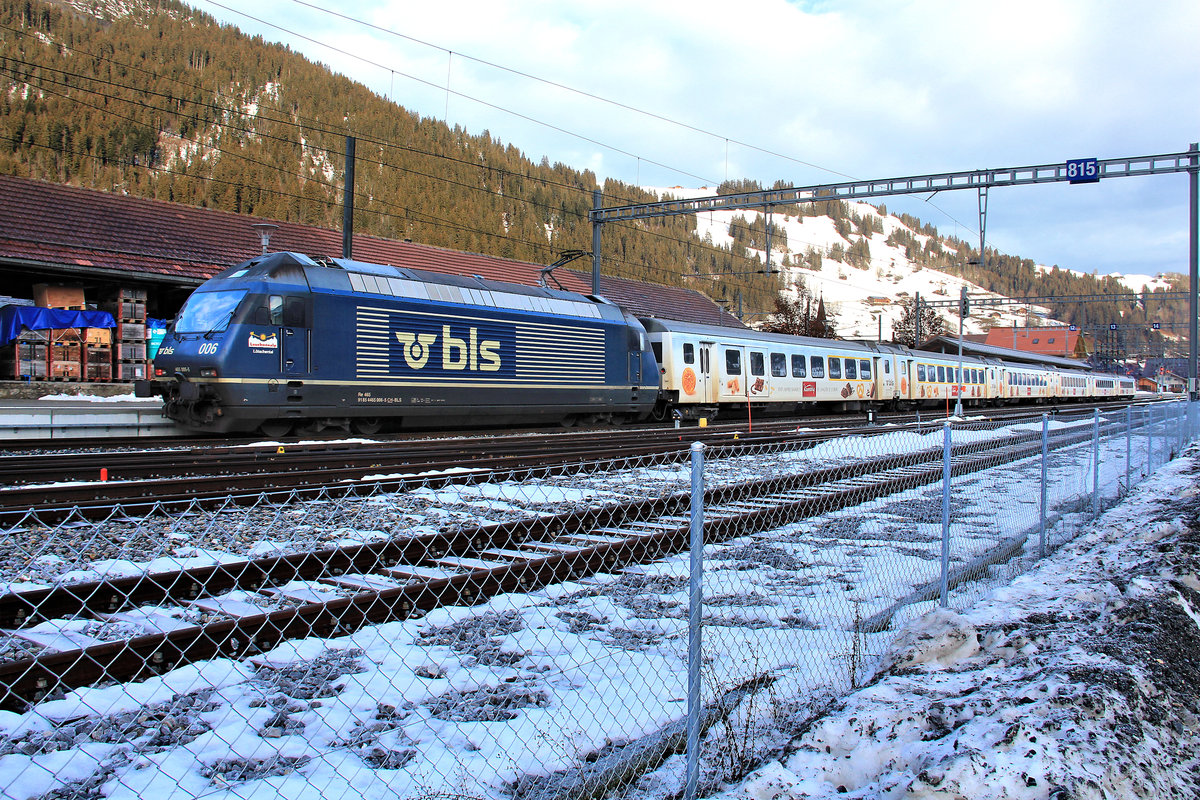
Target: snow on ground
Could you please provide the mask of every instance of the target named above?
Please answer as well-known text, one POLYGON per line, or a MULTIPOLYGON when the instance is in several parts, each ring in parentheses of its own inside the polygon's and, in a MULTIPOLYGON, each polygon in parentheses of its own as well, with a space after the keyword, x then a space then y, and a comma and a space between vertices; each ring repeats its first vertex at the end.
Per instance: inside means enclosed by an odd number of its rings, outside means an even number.
MULTIPOLYGON (((941 490, 931 485, 706 548, 705 695, 768 674, 772 686, 742 705, 728 725, 714 727, 704 741, 703 792, 729 798, 854 797, 1096 797, 1177 795, 1194 786, 1199 609, 1195 557, 1200 531, 1196 454, 1161 469, 1125 503, 1024 577, 970 604, 987 589, 968 583, 951 595, 963 614, 933 611, 928 601, 896 614, 896 624, 913 621, 890 651, 894 632, 855 634, 860 607, 884 607, 937 575, 941 490), (867 662, 877 654, 893 665, 853 695, 843 693, 869 678, 867 662)), ((358 630, 346 636, 290 641, 252 660, 213 659, 132 684, 84 688, 47 700, 26 713, 0 712, 0 797, 193 798, 502 797, 548 773, 574 770, 679 720, 686 710, 687 554, 645 565, 358 630)), ((675 491, 687 482, 686 468, 668 464, 631 471, 379 495, 363 501, 370 526, 355 531, 359 513, 344 503, 299 505, 275 515, 295 533, 255 523, 270 512, 221 514, 244 541, 228 536, 215 518, 172 530, 183 548, 239 542, 251 551, 303 545, 309 535, 368 541, 383 535, 398 505, 405 526, 430 524, 415 512, 455 510, 469 518, 538 514, 597 497, 675 491)), ((1036 521, 1038 459, 1028 459, 955 480, 953 560, 959 566, 1036 521)), ((806 450, 709 462, 710 486, 940 445, 938 431, 830 441, 806 450)), ((1089 445, 1052 454, 1050 507, 1087 491, 1089 445)), ((622 792, 627 800, 675 797, 682 786, 683 758, 675 755, 622 792)), ((1102 485, 1112 487, 1126 475, 1124 436, 1105 442, 1102 485)), ((1129 469, 1142 470, 1146 442, 1138 432, 1129 469)), ((1067 536, 1084 528, 1083 515, 1065 511, 1067 536)), ((956 442, 985 441, 998 432, 964 431, 956 442)), ((117 543, 132 539, 110 524, 103 538, 117 543)), ((983 586, 1004 583, 1004 567, 983 586)))
POLYGON ((906 627, 890 657, 891 665, 871 685, 839 700, 835 709, 788 743, 786 752, 717 796, 761 800, 800 798, 1144 798, 1196 797, 1200 791, 1200 460, 1195 451, 1169 465, 1129 501, 1107 513, 1093 530, 1073 541, 1026 574, 961 613, 932 611, 906 627))
POLYGON ((103 396, 83 393, 77 394, 58 393, 39 397, 39 401, 73 401, 96 402, 138 402, 145 403, 150 401, 146 398, 140 398, 131 393, 124 394, 103 396))

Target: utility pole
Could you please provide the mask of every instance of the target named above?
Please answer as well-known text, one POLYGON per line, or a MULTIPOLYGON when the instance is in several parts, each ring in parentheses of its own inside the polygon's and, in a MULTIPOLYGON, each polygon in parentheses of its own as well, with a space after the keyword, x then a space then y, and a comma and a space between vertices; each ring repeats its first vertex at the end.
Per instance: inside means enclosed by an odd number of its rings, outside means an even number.
POLYGON ((1189 172, 1189 203, 1190 221, 1189 225, 1190 329, 1188 376, 1189 399, 1193 401, 1200 399, 1197 383, 1197 362, 1200 357, 1198 330, 1198 317, 1200 317, 1200 304, 1197 297, 1200 292, 1200 268, 1198 268, 1198 252, 1200 252, 1200 197, 1200 145, 1192 143, 1189 148, 1190 161, 1189 172))
POLYGON ((914 349, 919 347, 921 343, 921 301, 919 292, 914 292, 915 313, 914 317, 915 321, 914 338, 914 349))
POLYGON ((343 258, 352 259, 354 202, 355 166, 355 151, 356 139, 352 136, 347 136, 344 172, 343 205, 343 258))

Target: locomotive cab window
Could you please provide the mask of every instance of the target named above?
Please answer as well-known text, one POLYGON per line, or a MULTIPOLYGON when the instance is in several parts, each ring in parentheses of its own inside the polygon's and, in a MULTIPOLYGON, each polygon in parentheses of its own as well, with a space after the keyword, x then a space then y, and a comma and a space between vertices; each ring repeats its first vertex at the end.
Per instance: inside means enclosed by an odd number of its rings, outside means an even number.
POLYGON ((741 350, 727 349, 725 354, 726 368, 726 373, 730 375, 740 375, 742 370, 741 365, 741 350))
POLYGON ((750 371, 753 376, 765 376, 765 363, 764 354, 760 352, 750 352, 750 371))
POLYGON ((770 353, 771 373, 773 377, 787 377, 787 365, 786 356, 781 353, 770 353))
POLYGON ((841 378, 841 359, 837 357, 829 357, 829 378, 836 380, 841 378))
POLYGON ((683 359, 685 364, 695 364, 695 348, 693 343, 685 343, 683 346, 683 359))
POLYGON ((228 326, 241 300, 247 294, 246 290, 228 290, 230 291, 195 292, 187 301, 174 325, 174 331, 181 334, 192 333, 203 333, 224 331, 228 326))
POLYGON ((817 356, 812 356, 810 359, 810 376, 814 378, 823 378, 825 375, 823 357, 817 356))
POLYGON ((791 355, 791 365, 792 377, 802 378, 806 376, 806 370, 805 357, 802 355, 791 355))

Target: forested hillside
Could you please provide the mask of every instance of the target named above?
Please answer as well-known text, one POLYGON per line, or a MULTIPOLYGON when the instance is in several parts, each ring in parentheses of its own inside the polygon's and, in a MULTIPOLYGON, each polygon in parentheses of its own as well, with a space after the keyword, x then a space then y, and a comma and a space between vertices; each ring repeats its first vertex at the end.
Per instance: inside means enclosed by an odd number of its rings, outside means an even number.
MULTIPOLYGON (((129 0, 123 3, 0 0, 0 172, 325 227, 340 227, 345 136, 357 137, 355 226, 358 232, 549 264, 565 249, 591 250, 591 230, 587 218, 597 180, 593 173, 533 159, 485 131, 477 135, 413 112, 280 46, 243 34, 173 0, 129 0)), ((742 297, 747 313, 771 311, 779 284, 745 253, 762 247, 766 231, 764 219, 749 212, 728 246, 700 240, 690 217, 606 226, 603 243, 604 271, 611 274, 697 288, 720 300, 742 297), (685 275, 736 272, 728 279, 691 281, 685 275)), ((917 219, 900 217, 910 231, 895 231, 890 239, 913 263, 961 274, 987 288, 1010 295, 1091 293, 1103 290, 1102 282, 1065 273, 1038 274, 1031 261, 989 252, 983 269, 969 243, 945 238, 917 219)), ((831 258, 858 266, 871 255, 864 240, 877 232, 878 218, 853 214, 843 203, 829 202, 774 212, 831 216, 846 242, 822 253, 794 251, 792 259, 831 258)), ((607 204, 657 199, 637 187, 607 180, 602 187, 607 204)), ((1055 308, 1060 318, 1094 324, 1131 310, 1092 306, 1085 321, 1082 308, 1055 308)), ((743 180, 721 186, 722 191, 745 191, 758 185, 743 180)))

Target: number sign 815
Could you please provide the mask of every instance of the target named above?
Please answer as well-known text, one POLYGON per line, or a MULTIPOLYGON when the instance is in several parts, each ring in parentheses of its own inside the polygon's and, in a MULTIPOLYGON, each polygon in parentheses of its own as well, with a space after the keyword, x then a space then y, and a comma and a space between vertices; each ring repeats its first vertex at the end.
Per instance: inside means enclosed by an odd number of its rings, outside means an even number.
POLYGON ((1098 182, 1100 178, 1100 172, 1098 160, 1093 158, 1067 160, 1066 165, 1066 174, 1070 183, 1087 183, 1098 182))

